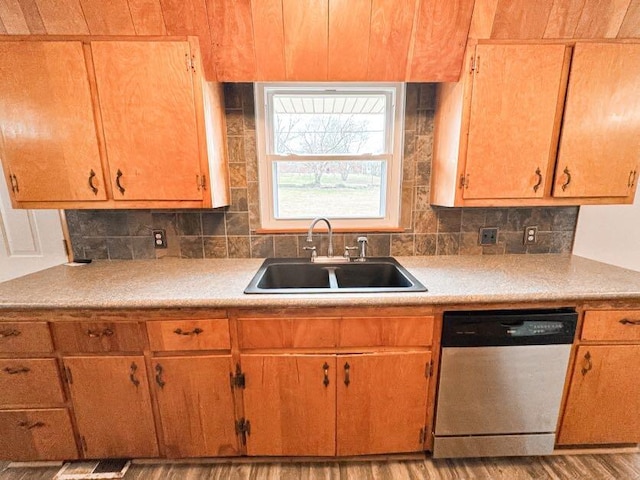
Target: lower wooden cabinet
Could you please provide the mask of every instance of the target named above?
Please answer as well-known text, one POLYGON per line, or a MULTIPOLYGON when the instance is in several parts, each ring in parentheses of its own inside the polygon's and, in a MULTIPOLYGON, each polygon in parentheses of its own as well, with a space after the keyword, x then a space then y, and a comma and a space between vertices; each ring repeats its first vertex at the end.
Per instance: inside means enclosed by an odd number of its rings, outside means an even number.
POLYGON ((155 457, 159 455, 144 356, 99 356, 65 357, 64 361, 77 423, 85 458, 155 457))
POLYGON ((45 409, 11 410, 0 411, 0 459, 16 461, 56 460, 69 460, 78 458, 78 454, 68 410, 60 408, 61 409, 45 409))
POLYGON ((230 384, 230 376, 233 371, 231 355, 197 356, 169 357, 156 358, 152 361, 154 376, 153 384, 156 391, 166 455, 172 458, 220 456, 238 455, 237 437, 235 430, 234 404, 230 384))

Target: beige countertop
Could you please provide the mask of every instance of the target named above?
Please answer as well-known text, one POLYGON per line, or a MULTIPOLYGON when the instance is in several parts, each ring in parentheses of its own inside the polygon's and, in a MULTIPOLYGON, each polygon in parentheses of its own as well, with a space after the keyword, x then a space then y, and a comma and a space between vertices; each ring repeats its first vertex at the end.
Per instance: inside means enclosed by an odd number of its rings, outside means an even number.
POLYGON ((127 261, 99 261, 83 266, 59 266, 0 284, 0 308, 127 308, 202 307, 273 307, 366 306, 545 301, 640 299, 640 273, 570 255, 509 255, 496 256, 398 257, 398 261, 428 288, 427 292, 409 293, 345 294, 243 294, 244 289, 262 263, 261 259, 182 260, 178 259, 127 261))

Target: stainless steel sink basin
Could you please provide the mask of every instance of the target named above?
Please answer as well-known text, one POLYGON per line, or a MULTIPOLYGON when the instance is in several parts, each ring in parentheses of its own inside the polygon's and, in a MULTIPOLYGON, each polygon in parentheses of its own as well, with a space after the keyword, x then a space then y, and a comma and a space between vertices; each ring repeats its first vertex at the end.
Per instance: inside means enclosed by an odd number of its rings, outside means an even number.
POLYGON ((290 258, 273 258, 265 260, 243 293, 249 294, 262 293, 278 294, 313 293, 371 293, 394 292, 416 292, 428 290, 392 257, 382 257, 380 258, 369 258, 364 262, 336 263, 311 263, 308 259, 290 258))

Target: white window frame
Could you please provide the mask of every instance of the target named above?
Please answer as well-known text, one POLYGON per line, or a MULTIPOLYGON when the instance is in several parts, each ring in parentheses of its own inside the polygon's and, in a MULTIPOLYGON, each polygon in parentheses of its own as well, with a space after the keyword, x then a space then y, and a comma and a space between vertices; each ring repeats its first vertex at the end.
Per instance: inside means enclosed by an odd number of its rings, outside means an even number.
MULTIPOLYGON (((333 228, 340 231, 391 230, 400 228, 400 216, 404 127, 405 83, 360 83, 356 84, 340 83, 255 83, 254 88, 256 111, 256 142, 258 162, 259 192, 261 231, 298 231, 307 229, 311 219, 277 219, 274 214, 274 189, 273 166, 275 161, 307 161, 316 160, 317 157, 278 155, 268 154, 268 144, 272 136, 271 123, 266 121, 269 117, 269 94, 305 90, 312 92, 341 92, 390 94, 391 102, 387 124, 392 123, 387 129, 387 145, 391 145, 391 154, 372 155, 368 154, 362 156, 368 159, 388 161, 386 179, 385 202, 383 206, 384 216, 377 218, 330 218, 333 228)), ((346 160, 357 159, 358 155, 335 155, 330 160, 346 160)))

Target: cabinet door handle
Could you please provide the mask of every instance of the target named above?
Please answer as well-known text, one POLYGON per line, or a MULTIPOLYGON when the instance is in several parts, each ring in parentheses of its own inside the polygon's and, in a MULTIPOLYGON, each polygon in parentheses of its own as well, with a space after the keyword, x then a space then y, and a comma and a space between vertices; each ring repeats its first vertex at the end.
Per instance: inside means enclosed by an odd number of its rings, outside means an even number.
POLYGON ((581 370, 582 375, 585 376, 593 367, 590 352, 587 351, 587 352, 584 357, 585 363, 581 370))
POLYGON ((137 379, 136 374, 138 367, 135 362, 132 362, 130 368, 130 372, 129 377, 132 384, 136 387, 138 387, 140 383, 141 382, 137 379))
POLYGON ((182 329, 178 328, 172 332, 178 335, 189 336, 195 335, 199 335, 199 334, 204 332, 201 328, 196 328, 191 331, 183 331, 182 329))
POLYGON ((15 337, 19 336, 21 333, 21 331, 14 329, 8 329, 4 330, 0 330, 0 338, 4 338, 15 337))
POLYGON ((541 171, 538 167, 535 172, 535 174, 538 178, 538 180, 536 184, 533 187, 534 192, 537 192, 541 185, 543 180, 543 178, 541 174, 541 171))
POLYGON ((96 175, 95 171, 92 169, 91 168, 90 173, 88 180, 89 187, 90 187, 94 194, 95 195, 97 195, 98 191, 98 189, 94 184, 93 182, 96 175))
POLYGON ((325 387, 328 387, 329 383, 329 367, 328 363, 325 362, 322 367, 323 368, 324 376, 323 383, 325 387))
POLYGON ((637 320, 624 318, 620 320, 619 319, 619 323, 623 325, 629 325, 640 326, 640 319, 637 320))
POLYGON ((113 330, 109 329, 110 328, 106 328, 102 330, 89 330, 88 329, 87 334, 90 338, 94 338, 109 337, 114 335, 114 334, 113 330))
POLYGON ((28 373, 31 371, 30 368, 26 367, 13 367, 15 368, 10 367, 6 367, 2 370, 10 375, 20 374, 24 373, 28 373))
POLYGON ((125 191, 125 189, 122 185, 120 180, 123 175, 122 171, 119 169, 118 168, 115 181, 116 183, 116 185, 121 194, 124 195, 125 191))
POLYGON ((18 423, 18 427, 19 426, 27 430, 31 430, 35 428, 40 428, 45 426, 47 425, 43 422, 39 421, 32 423, 30 423, 26 421, 22 421, 18 423))
POLYGON ((155 367, 156 374, 155 379, 157 384, 160 388, 164 387, 166 383, 163 379, 162 377, 163 373, 163 367, 158 362, 155 367))
POLYGON ((562 172, 566 175, 567 179, 565 183, 561 187, 563 191, 565 191, 571 182, 572 177, 568 168, 569 167, 565 167, 564 171, 562 172))
POLYGON ((348 387, 350 383, 350 366, 348 362, 344 364, 344 384, 348 387))
POLYGON ((636 178, 636 174, 637 174, 636 170, 632 170, 629 175, 628 186, 630 188, 634 186, 636 178))

